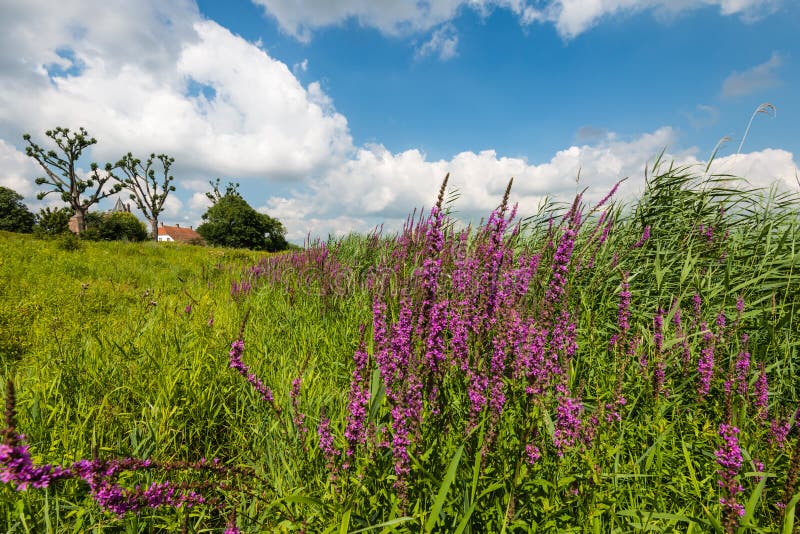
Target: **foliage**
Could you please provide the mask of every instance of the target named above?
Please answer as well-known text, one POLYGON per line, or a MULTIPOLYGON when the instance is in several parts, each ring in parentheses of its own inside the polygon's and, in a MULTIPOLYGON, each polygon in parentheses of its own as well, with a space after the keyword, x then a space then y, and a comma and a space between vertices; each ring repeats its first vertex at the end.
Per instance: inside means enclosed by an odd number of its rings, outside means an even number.
POLYGON ((148 239, 148 233, 144 224, 134 215, 128 212, 114 212, 102 215, 102 222, 99 228, 100 238, 104 240, 117 240, 138 242, 148 239))
POLYGON ((214 205, 225 196, 237 196, 242 197, 238 190, 240 183, 228 182, 224 194, 220 192, 221 178, 215 178, 217 179, 209 182, 212 187, 212 191, 204 193, 206 196, 212 203, 214 205))
POLYGON ((151 237, 154 241, 158 241, 158 226, 159 216, 163 211, 164 204, 169 193, 176 190, 171 183, 175 178, 168 173, 175 159, 165 154, 152 154, 144 163, 129 153, 119 160, 115 166, 125 174, 125 178, 113 177, 126 189, 130 192, 130 198, 142 212, 151 225, 151 237), (160 163, 163 177, 157 177, 154 165, 156 160, 160 163))
POLYGON ((23 233, 31 233, 33 229, 35 218, 22 201, 23 197, 13 190, 5 187, 0 186, 0 230, 23 233))
POLYGON ((36 218, 36 231, 45 235, 59 235, 69 232, 69 221, 73 214, 72 210, 66 207, 60 208, 53 208, 47 207, 40 210, 36 218))
POLYGON ((151 459, 158 468, 128 470, 113 482, 130 490, 168 482, 205 493, 209 502, 187 509, 160 507, 115 516, 87 482, 73 478, 19 493, 17 473, 0 490, 0 514, 10 531, 200 531, 238 527, 243 531, 508 532, 793 532, 800 466, 798 355, 797 197, 774 191, 739 190, 727 177, 704 178, 683 167, 652 173, 643 197, 632 207, 576 203, 561 210, 546 207, 520 227, 505 201, 481 227, 459 232, 440 204, 428 215, 410 219, 401 235, 350 236, 292 253, 262 257, 248 251, 83 242, 82 259, 47 242, 0 233, 0 364, 17 389, 15 432, 27 435, 15 453, 27 476, 47 464, 151 459), (201 470, 165 469, 199 465, 201 458, 218 458, 225 467, 255 470, 223 480, 201 470))
POLYGON ((256 211, 234 190, 219 198, 202 217, 204 221, 197 229, 198 233, 211 245, 235 248, 247 248, 256 250, 275 251, 285 250, 288 246, 285 237, 285 229, 279 221, 256 211))
POLYGON ((47 186, 46 190, 36 195, 40 200, 51 193, 57 193, 63 201, 69 204, 76 216, 78 224, 78 231, 82 232, 86 227, 84 219, 90 207, 103 199, 120 191, 122 186, 118 183, 103 192, 106 183, 112 178, 112 165, 107 162, 104 173, 100 171, 97 163, 91 162, 91 172, 87 178, 80 177, 77 165, 84 151, 96 143, 96 139, 89 136, 87 131, 82 127, 76 132, 70 132, 69 128, 58 127, 53 130, 48 130, 44 133, 56 145, 59 150, 46 149, 32 141, 30 134, 24 134, 23 139, 28 143, 26 154, 35 160, 45 172, 45 176, 36 178, 36 185, 47 186))

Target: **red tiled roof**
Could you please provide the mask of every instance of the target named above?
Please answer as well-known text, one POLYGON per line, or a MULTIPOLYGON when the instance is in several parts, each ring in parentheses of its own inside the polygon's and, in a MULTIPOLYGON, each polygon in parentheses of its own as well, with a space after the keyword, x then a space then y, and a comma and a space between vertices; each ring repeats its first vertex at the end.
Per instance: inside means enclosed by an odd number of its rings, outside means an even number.
POLYGON ((172 238, 174 241, 187 243, 194 242, 205 243, 201 235, 194 230, 190 228, 175 226, 170 226, 162 225, 158 227, 158 236, 166 235, 172 238))

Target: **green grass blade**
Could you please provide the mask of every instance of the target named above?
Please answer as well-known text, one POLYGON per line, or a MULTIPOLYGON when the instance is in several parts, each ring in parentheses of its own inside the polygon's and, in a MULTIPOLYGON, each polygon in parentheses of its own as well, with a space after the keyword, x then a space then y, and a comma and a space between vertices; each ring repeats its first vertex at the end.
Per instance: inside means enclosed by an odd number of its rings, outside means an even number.
POLYGON ((425 525, 424 531, 429 534, 433 529, 437 522, 451 485, 455 478, 457 469, 462 455, 464 446, 462 444, 457 450, 449 465, 447 473, 441 485, 438 493, 425 525))

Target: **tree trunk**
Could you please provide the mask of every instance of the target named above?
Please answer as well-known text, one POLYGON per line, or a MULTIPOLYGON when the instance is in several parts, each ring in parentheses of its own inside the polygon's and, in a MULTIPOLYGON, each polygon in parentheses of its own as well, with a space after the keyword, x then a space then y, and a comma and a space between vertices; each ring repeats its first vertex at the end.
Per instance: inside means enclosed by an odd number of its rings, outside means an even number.
POLYGON ((77 233, 80 234, 86 230, 86 223, 85 219, 86 209, 75 209, 75 214, 77 225, 77 233))
POLYGON ((153 219, 148 219, 151 225, 151 227, 152 239, 157 242, 158 240, 158 219, 156 218, 151 218, 153 219))

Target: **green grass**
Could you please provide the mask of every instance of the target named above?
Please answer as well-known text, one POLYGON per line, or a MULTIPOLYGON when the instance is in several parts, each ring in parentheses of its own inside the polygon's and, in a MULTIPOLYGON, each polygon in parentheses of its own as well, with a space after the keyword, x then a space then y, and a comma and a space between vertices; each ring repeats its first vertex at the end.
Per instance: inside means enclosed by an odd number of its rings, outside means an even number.
MULTIPOLYGON (((184 510, 161 509, 119 519, 98 509, 84 485, 69 481, 44 490, 15 491, 8 485, 0 486, 0 526, 11 532, 153 532, 158 531, 221 532, 233 510, 243 531, 376 532, 710 532, 723 529, 715 454, 726 409, 722 381, 740 349, 738 334, 747 332, 753 361, 765 363, 770 382, 769 417, 788 416, 799 406, 798 307, 800 300, 797 197, 772 191, 741 191, 726 177, 703 178, 684 168, 653 172, 645 194, 632 205, 611 207, 614 227, 602 247, 591 233, 599 213, 591 213, 578 236, 567 288, 568 306, 576 322, 578 348, 567 373, 570 390, 580 395, 588 417, 612 398, 619 376, 627 402, 619 423, 599 424, 592 443, 557 456, 551 444, 556 405, 553 397, 530 403, 507 376, 509 402, 502 419, 494 423, 484 414, 472 431, 464 432, 468 404, 457 373, 445 376, 442 393, 449 403, 441 416, 421 425, 405 498, 395 489, 392 450, 375 445, 360 450, 347 471, 320 452, 316 430, 322 414, 330 418, 337 448, 347 447, 343 436, 355 350, 364 324, 368 351, 372 354, 372 292, 367 283, 378 265, 389 265, 398 241, 391 236, 351 236, 329 245, 329 257, 291 269, 288 261, 260 279, 250 294, 233 299, 230 284, 249 278, 246 270, 264 255, 201 247, 81 242, 77 251, 59 242, 0 232, 0 367, 17 388, 18 425, 38 462, 67 463, 91 456, 152 458, 160 462, 220 458, 225 464, 252 467, 260 478, 240 477, 218 493, 225 504, 184 510), (678 334, 670 324, 673 302, 679 302, 687 322, 695 292, 703 297, 703 320, 712 324, 720 311, 733 320, 738 297, 747 303, 738 327, 718 349, 717 377, 708 398, 698 401, 696 370, 681 367, 678 334), (641 338, 640 349, 624 369, 608 341, 616 332, 621 273, 628 273, 632 296, 632 334, 641 338), (259 400, 247 383, 228 367, 228 352, 245 318, 245 362, 272 388, 280 414, 259 400), (651 370, 638 368, 641 354, 654 358, 653 316, 658 308, 665 309, 666 396, 653 395, 651 370), (309 432, 304 436, 292 422, 291 381, 302 374, 300 406, 309 432), (542 459, 531 466, 520 459, 529 433, 542 449, 542 459), (640 248, 631 248, 649 225, 652 237, 640 248), (712 239, 698 228, 714 226, 712 239)), ((747 505, 741 532, 791 532, 793 515, 777 510, 798 438, 796 427, 784 448, 769 443, 769 425, 754 420, 750 405, 734 400, 734 419, 741 428, 743 504, 747 505), (763 480, 756 477, 754 458, 766 464, 763 480)), ((518 254, 540 251, 545 272, 552 257, 547 210, 529 217, 521 234, 507 238, 518 254)), ((390 402, 371 359, 369 420, 379 432, 388 429, 390 402)), ((422 260, 411 256, 382 290, 394 318, 398 312, 398 299, 422 260)), ((547 273, 531 282, 527 308, 540 309, 549 280, 547 273)), ((695 366, 703 341, 698 329, 686 327, 695 366)), ((125 479, 130 485, 164 478, 148 472, 125 479)), ((468 246, 481 243, 474 233, 468 246)), ((196 474, 175 475, 196 481, 196 474)))

